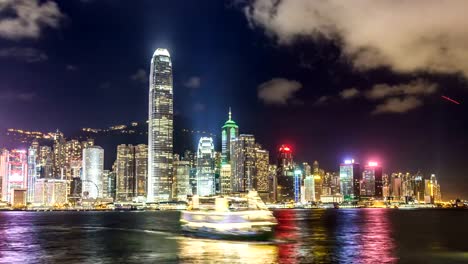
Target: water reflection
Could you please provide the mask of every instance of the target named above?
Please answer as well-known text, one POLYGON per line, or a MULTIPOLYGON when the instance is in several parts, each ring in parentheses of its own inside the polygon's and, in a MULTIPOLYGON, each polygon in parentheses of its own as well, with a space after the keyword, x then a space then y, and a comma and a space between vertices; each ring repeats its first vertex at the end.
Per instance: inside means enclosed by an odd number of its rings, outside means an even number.
POLYGON ((277 263, 278 248, 275 245, 269 244, 238 242, 234 242, 211 240, 206 240, 193 238, 184 238, 179 241, 179 260, 183 263, 202 263, 210 260, 214 263, 259 263, 263 264, 270 263, 277 263))
POLYGON ((20 212, 12 212, 8 219, 0 222, 0 263, 12 263, 17 262, 28 263, 32 260, 38 261, 44 256, 44 252, 41 247, 41 243, 38 243, 36 234, 37 230, 30 220, 31 215, 20 212))
POLYGON ((278 224, 275 230, 275 238, 279 241, 278 248, 278 259, 280 263, 297 263, 298 257, 297 259, 299 253, 298 250, 300 246, 300 236, 299 229, 297 225, 298 219, 297 210, 277 210, 274 214, 278 221, 278 224))
POLYGON ((398 258, 394 255, 395 248, 394 241, 391 235, 392 229, 388 215, 389 210, 385 209, 366 209, 362 210, 346 210, 346 213, 340 214, 337 222, 336 237, 337 242, 336 249, 340 262, 353 263, 357 262, 362 263, 392 263, 397 262, 398 258))

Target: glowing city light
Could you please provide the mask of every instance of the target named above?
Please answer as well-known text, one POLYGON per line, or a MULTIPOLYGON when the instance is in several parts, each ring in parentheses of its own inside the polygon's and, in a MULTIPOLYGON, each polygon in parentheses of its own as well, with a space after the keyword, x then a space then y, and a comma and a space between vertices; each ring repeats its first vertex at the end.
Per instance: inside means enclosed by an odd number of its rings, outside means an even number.
POLYGON ((371 161, 367 164, 371 167, 375 167, 378 166, 378 162, 372 161, 371 161))
POLYGON ((346 164, 353 164, 354 163, 354 159, 348 159, 343 162, 346 164))

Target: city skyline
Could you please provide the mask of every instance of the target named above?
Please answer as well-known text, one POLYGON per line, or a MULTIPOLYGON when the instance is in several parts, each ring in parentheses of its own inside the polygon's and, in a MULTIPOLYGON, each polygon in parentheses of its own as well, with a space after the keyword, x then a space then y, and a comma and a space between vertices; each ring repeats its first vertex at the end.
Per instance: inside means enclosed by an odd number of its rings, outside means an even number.
MULTIPOLYGON (((262 11, 275 11, 269 4, 260 10, 260 0, 248 4, 226 4, 221 1, 208 3, 185 3, 185 8, 177 10, 178 3, 159 5, 146 1, 130 4, 101 1, 53 1, 53 26, 39 23, 36 35, 2 35, 1 77, 4 81, 0 96, 0 129, 13 128, 47 131, 53 131, 58 127, 67 134, 81 127, 102 127, 144 120, 148 113, 147 102, 150 68, 147 62, 158 46, 171 50, 171 59, 174 64, 174 119, 181 117, 190 119, 189 128, 219 135, 219 126, 225 121, 227 108, 231 106, 237 123, 242 127, 242 133, 255 135, 269 152, 284 143, 292 146, 299 160, 308 161, 319 160, 325 168, 335 171, 337 162, 352 157, 361 161, 378 160, 386 171, 423 171, 425 175, 436 174, 450 197, 467 196, 468 185, 464 178, 464 150, 467 146, 466 107, 462 100, 466 95, 466 81, 463 68, 455 62, 448 71, 427 67, 420 61, 408 69, 393 60, 363 68, 355 63, 348 47, 329 39, 314 38, 299 32, 295 23, 285 32, 279 31, 273 20, 261 20, 262 11), (127 12, 139 12, 141 16, 129 16, 125 23, 113 19, 102 21, 101 16, 112 12, 123 15, 127 12), (173 17, 175 13, 195 23, 186 23, 173 17), (452 98, 462 104, 453 104, 440 96, 452 98), (193 7, 201 10, 201 14, 192 14, 193 7), (153 13, 162 13, 161 17, 154 17, 153 13)), ((431 40, 434 46, 439 46, 437 40, 431 40)), ((279 7, 289 7, 283 1, 279 7)), ((378 48, 380 43, 370 42, 378 48)))

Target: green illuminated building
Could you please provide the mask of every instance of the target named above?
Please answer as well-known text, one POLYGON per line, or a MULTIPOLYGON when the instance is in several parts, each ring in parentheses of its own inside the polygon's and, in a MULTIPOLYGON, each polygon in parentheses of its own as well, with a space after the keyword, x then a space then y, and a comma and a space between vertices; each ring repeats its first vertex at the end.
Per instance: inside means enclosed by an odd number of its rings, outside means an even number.
POLYGON ((229 118, 225 123, 222 128, 222 138, 221 136, 222 144, 222 163, 226 164, 230 162, 230 149, 231 141, 238 137, 239 133, 239 129, 237 124, 231 119, 231 109, 229 109, 229 118))

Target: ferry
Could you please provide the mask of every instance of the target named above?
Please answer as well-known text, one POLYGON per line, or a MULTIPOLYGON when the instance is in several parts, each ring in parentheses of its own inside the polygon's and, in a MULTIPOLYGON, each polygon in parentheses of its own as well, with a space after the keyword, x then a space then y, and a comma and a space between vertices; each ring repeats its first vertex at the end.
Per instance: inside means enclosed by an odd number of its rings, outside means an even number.
POLYGON ((187 210, 181 212, 180 220, 182 229, 186 234, 200 237, 217 239, 265 241, 272 238, 274 234, 274 228, 277 224, 277 220, 269 210, 258 195, 256 191, 249 191, 246 197, 199 197, 195 194, 192 199, 192 203, 187 210))

